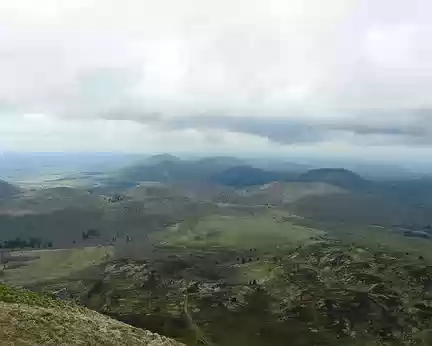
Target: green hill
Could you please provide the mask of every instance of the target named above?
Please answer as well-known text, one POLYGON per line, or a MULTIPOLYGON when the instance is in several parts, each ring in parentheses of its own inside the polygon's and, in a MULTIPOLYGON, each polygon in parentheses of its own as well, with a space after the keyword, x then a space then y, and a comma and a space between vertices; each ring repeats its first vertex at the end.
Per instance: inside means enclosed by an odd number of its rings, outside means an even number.
POLYGON ((235 158, 225 157, 204 158, 197 160, 183 160, 165 155, 159 156, 147 160, 143 163, 133 165, 120 170, 113 177, 112 183, 121 183, 125 186, 131 183, 136 183, 142 181, 152 181, 168 183, 199 183, 212 181, 212 177, 216 174, 224 170, 239 164, 241 161, 235 158))
POLYGON ((368 181, 363 178, 357 174, 351 171, 345 169, 339 168, 322 168, 318 169, 311 170, 299 176, 299 180, 309 182, 324 182, 341 187, 348 189, 359 189, 367 187, 368 181))
POLYGON ((2 344, 13 345, 156 345, 181 345, 180 343, 151 332, 133 327, 93 311, 77 305, 37 294, 24 290, 0 284, 0 338, 2 344))
POLYGON ((235 187, 239 188, 248 186, 261 185, 274 181, 278 181, 285 180, 285 174, 278 172, 268 171, 246 165, 242 165, 228 168, 220 172, 214 174, 211 178, 211 180, 218 184, 235 187))
POLYGON ((153 165, 168 161, 175 162, 177 162, 181 160, 181 159, 173 155, 169 154, 157 154, 159 155, 154 155, 148 158, 145 162, 148 165, 153 165))
POLYGON ((349 193, 347 191, 339 187, 323 182, 289 182, 285 183, 277 182, 273 182, 262 186, 245 189, 241 191, 242 198, 251 202, 277 205, 291 203, 306 197, 313 196, 336 195, 349 193))
POLYGON ((56 187, 43 189, 22 191, 21 195, 6 199, 0 202, 0 215, 15 215, 38 214, 46 214, 68 208, 87 210, 100 207, 103 202, 103 198, 84 189, 71 188, 67 187, 56 187))

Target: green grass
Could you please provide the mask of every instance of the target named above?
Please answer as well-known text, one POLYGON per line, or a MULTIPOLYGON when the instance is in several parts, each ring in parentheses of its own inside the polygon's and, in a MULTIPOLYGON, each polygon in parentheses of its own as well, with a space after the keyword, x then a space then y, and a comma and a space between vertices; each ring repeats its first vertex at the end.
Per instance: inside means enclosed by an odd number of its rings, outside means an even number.
POLYGON ((0 301, 3 302, 8 303, 25 304, 33 306, 46 307, 62 307, 66 306, 64 302, 47 297, 49 296, 40 295, 24 289, 12 287, 4 284, 0 284, 0 301))
POLYGON ((321 222, 309 219, 294 219, 292 220, 302 226, 319 228, 327 231, 328 235, 340 240, 345 244, 355 244, 370 248, 376 251, 382 249, 394 252, 408 253, 414 256, 423 256, 428 262, 432 262, 432 253, 431 248, 432 244, 432 240, 428 239, 412 238, 404 236, 403 234, 392 231, 385 227, 381 226, 365 226, 340 223, 321 222))
POLYGON ((100 264, 107 259, 107 256, 111 256, 113 250, 112 247, 84 247, 84 248, 49 250, 17 251, 11 254, 19 258, 20 255, 27 256, 37 256, 33 261, 24 262, 23 266, 16 268, 4 270, 3 281, 9 283, 16 285, 29 285, 71 276, 75 273, 92 266, 100 264))
POLYGON ((336 235, 344 242, 350 242, 369 247, 376 250, 380 248, 388 249, 392 251, 402 252, 406 252, 413 255, 422 256, 429 261, 432 261, 432 253, 431 251, 432 241, 428 239, 410 238, 383 228, 369 227, 365 227, 361 230, 341 231, 337 230, 333 232, 336 235))
POLYGON ((275 249, 280 248, 294 247, 311 241, 310 238, 322 235, 325 232, 294 225, 269 214, 264 214, 251 217, 241 217, 211 216, 200 219, 193 222, 184 222, 168 229, 159 235, 164 245, 202 248, 215 247, 220 247, 240 249, 244 249, 257 248, 261 249, 270 248, 275 249))
POLYGON ((260 284, 268 283, 269 282, 281 275, 281 268, 273 263, 264 260, 262 261, 255 261, 250 263, 246 263, 238 266, 238 275, 239 283, 246 284, 253 280, 255 280, 260 284))
POLYGON ((180 345, 179 343, 159 335, 140 329, 135 328, 72 303, 64 302, 21 289, 0 284, 0 336, 1 344, 8 345, 156 345, 180 345))

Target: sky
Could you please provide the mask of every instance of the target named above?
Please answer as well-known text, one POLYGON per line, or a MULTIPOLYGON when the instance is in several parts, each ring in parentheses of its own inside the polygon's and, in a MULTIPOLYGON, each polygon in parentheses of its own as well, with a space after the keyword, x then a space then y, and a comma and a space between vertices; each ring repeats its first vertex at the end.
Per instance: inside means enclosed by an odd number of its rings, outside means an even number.
POLYGON ((160 152, 296 154, 300 155, 370 157, 379 160, 422 160, 432 152, 432 25, 430 18, 432 7, 430 0, 170 0, 13 0, 0 0, 0 151, 87 151, 160 152))

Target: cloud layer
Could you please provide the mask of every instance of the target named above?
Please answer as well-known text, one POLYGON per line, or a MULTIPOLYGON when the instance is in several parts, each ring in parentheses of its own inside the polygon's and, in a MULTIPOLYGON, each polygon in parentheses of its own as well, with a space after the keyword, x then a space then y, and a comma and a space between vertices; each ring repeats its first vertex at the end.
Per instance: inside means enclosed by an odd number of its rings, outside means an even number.
POLYGON ((80 0, 59 2, 54 0, 0 0, 0 150, 138 150, 160 151, 173 149, 223 151, 235 145, 238 150, 253 151, 281 150, 281 146, 319 148, 323 143, 335 147, 428 147, 432 145, 432 28, 429 18, 432 8, 428 0, 362 0, 268 0, 225 0, 216 2, 208 0, 162 1, 138 0, 80 0))

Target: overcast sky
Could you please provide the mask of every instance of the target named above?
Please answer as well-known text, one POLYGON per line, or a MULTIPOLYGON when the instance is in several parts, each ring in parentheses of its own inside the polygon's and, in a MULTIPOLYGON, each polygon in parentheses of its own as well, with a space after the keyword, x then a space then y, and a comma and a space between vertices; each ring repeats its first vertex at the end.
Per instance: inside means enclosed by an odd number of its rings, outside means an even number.
POLYGON ((368 149, 367 155, 385 158, 401 156, 412 158, 432 154, 432 3, 428 0, 123 0, 0 0, 0 151, 64 151, 205 152, 314 153, 318 155, 362 155, 368 149))

